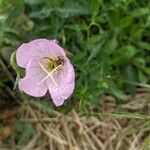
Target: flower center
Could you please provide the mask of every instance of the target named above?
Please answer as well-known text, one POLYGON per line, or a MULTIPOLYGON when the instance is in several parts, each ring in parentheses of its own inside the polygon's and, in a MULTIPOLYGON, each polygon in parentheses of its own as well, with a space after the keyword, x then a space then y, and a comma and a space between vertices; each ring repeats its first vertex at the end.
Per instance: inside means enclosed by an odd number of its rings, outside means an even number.
POLYGON ((56 86, 57 84, 53 77, 53 73, 57 71, 59 71, 57 70, 62 68, 60 67, 62 67, 64 63, 64 59, 60 56, 56 56, 58 57, 54 57, 48 58, 50 57, 44 57, 41 64, 40 62, 39 64, 42 69, 47 75, 39 84, 43 83, 43 82, 49 78, 51 78, 51 79, 54 83, 56 86))
POLYGON ((42 64, 45 69, 49 72, 50 72, 54 69, 60 65, 62 66, 64 64, 64 60, 61 56, 58 56, 54 57, 50 57, 52 58, 46 57, 44 57, 42 61, 42 64))

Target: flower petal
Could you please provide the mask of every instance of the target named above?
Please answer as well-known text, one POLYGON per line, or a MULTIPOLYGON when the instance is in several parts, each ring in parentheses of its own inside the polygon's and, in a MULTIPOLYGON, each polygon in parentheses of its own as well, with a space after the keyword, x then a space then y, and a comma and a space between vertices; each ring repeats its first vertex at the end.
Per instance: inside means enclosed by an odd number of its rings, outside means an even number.
POLYGON ((28 64, 27 63, 26 73, 25 77, 19 81, 19 89, 27 94, 31 96, 38 97, 44 96, 46 94, 47 90, 47 86, 45 82, 44 82, 40 84, 39 84, 46 75, 45 71, 44 73, 43 71, 40 67, 38 63, 38 59, 33 58, 35 59, 30 60, 28 64))
POLYGON ((65 63, 63 67, 63 70, 59 70, 59 72, 56 72, 53 76, 54 80, 56 81, 57 85, 54 84, 51 79, 49 79, 47 80, 47 84, 49 91, 51 95, 51 97, 55 105, 58 106, 62 105, 64 102, 73 92, 75 84, 74 82, 75 76, 74 69, 69 60, 69 59, 66 58, 65 63))
POLYGON ((39 58, 55 56, 65 56, 65 53, 63 49, 59 46, 55 40, 39 39, 35 40, 34 40, 28 43, 25 43, 20 46, 17 50, 16 57, 17 63, 20 67, 25 68, 26 68, 27 65, 29 61, 30 60, 34 57, 39 57, 39 58))

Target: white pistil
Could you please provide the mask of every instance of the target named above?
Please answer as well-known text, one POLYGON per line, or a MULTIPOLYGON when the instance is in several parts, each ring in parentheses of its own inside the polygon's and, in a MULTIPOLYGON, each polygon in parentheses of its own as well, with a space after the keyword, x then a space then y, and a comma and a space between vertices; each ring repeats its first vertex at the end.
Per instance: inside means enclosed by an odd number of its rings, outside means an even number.
POLYGON ((55 68, 50 72, 49 72, 45 69, 41 63, 39 63, 41 67, 47 74, 47 75, 42 81, 37 84, 39 85, 43 83, 43 82, 49 78, 51 78, 51 79, 54 83, 57 87, 58 85, 54 79, 52 75, 58 68, 62 66, 63 65, 60 65, 55 68))
POLYGON ((39 61, 39 63, 40 67, 44 70, 43 71, 47 73, 48 75, 49 73, 39 61))

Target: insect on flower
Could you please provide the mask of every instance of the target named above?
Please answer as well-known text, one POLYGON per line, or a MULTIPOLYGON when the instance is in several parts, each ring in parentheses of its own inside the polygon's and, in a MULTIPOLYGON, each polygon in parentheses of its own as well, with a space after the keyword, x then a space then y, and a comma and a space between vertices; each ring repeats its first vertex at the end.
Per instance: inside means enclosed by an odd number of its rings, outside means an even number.
POLYGON ((59 65, 63 65, 64 63, 63 57, 59 56, 51 58, 48 57, 44 57, 43 60, 45 60, 46 65, 45 63, 46 66, 47 64, 46 69, 51 71, 52 70, 59 66, 59 65))
POLYGON ((73 93, 75 81, 75 76, 74 69, 68 58, 67 58, 63 48, 60 47, 56 41, 57 40, 38 39, 28 43, 22 44, 17 50, 16 57, 17 63, 20 67, 25 68, 26 72, 26 74, 24 78, 20 79, 19 84, 19 89, 27 94, 35 97, 39 97, 44 96, 48 90, 50 94, 53 101, 56 106, 58 106, 62 105, 67 98, 73 93))

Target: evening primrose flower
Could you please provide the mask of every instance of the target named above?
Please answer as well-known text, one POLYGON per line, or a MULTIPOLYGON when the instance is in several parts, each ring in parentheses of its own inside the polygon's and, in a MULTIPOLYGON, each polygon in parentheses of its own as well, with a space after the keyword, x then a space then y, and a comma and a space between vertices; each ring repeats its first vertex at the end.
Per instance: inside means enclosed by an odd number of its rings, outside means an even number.
POLYGON ((64 102, 73 92, 75 84, 75 76, 74 69, 68 58, 67 58, 63 48, 61 48, 56 40, 38 39, 37 40, 30 41, 32 42, 22 44, 17 50, 16 55, 16 60, 18 65, 26 70, 26 73, 24 78, 20 79, 19 83, 19 89, 27 94, 31 96, 37 97, 41 97, 44 96, 48 90, 50 94, 53 101, 56 106, 61 106, 64 102))

